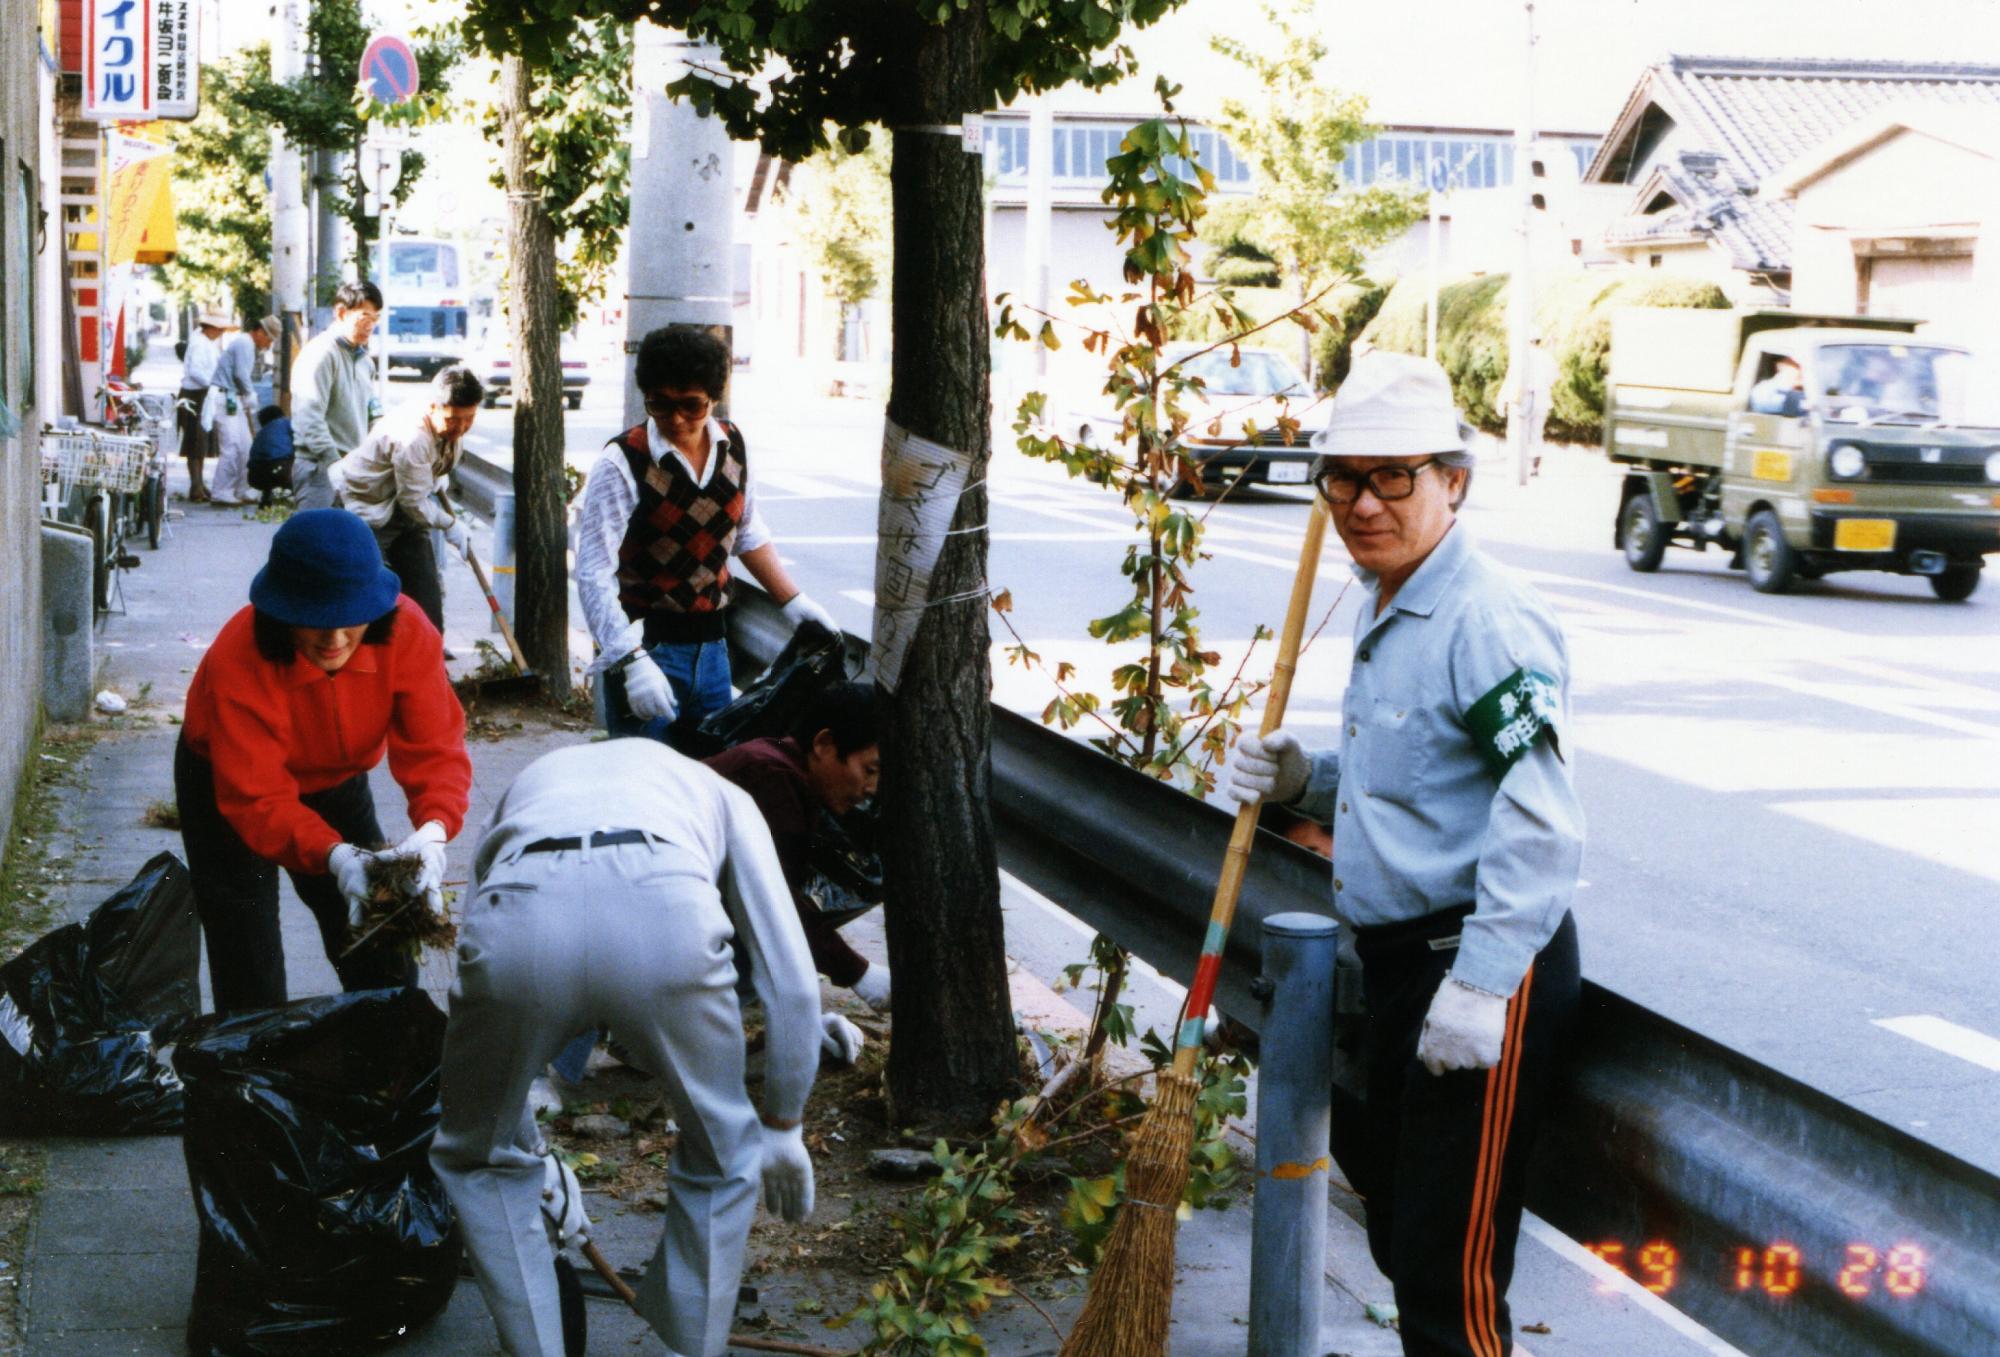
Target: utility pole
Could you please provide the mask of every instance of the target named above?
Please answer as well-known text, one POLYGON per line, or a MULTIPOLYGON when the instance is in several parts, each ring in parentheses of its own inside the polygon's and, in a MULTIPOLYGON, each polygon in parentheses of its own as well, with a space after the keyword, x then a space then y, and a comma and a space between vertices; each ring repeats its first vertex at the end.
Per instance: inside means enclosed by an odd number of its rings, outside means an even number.
MULTIPOLYGON (((278 128, 271 132, 272 282, 272 306, 282 325, 276 363, 279 405, 290 411, 291 361, 296 342, 303 337, 308 267, 308 214, 304 199, 303 158, 278 128)), ((271 51, 272 80, 282 85, 298 80, 305 72, 305 0, 279 0, 277 33, 271 51)))
MULTIPOLYGON (((719 118, 697 112, 690 101, 670 100, 663 90, 694 67, 720 65, 717 51, 645 20, 635 28, 634 83, 634 149, 631 176, 631 225, 627 243, 626 354, 633 355, 645 333, 664 326, 689 326, 713 332, 733 354, 734 257, 733 244, 733 147, 719 118)), ((625 380, 624 424, 635 427, 646 419, 637 386, 625 380)), ((727 413, 727 391, 719 413, 727 413)))
MULTIPOLYGON (((1025 293, 1032 306, 1045 314, 1051 310, 1051 272, 1053 112, 1046 95, 1037 95, 1029 106, 1028 187, 1025 229, 1025 293)), ((1035 376, 1039 381, 1047 376, 1049 350, 1041 343, 1031 345, 1035 376)))
POLYGON ((1523 56, 1521 113, 1514 140, 1516 189, 1519 197, 1519 233, 1517 261, 1510 289, 1509 325, 1510 385, 1516 393, 1509 430, 1519 485, 1527 485, 1533 451, 1529 445, 1535 420, 1522 417, 1523 400, 1547 399, 1543 393, 1534 391, 1534 374, 1531 370, 1530 343, 1534 325, 1533 270, 1536 179, 1534 172, 1535 5, 1532 0, 1524 0, 1525 47, 1523 56))

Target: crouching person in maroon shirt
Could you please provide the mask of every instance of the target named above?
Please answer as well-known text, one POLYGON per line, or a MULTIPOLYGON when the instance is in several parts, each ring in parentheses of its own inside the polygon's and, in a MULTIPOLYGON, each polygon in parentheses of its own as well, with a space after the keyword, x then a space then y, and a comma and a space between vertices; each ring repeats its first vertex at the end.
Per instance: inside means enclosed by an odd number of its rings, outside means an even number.
POLYGON ((876 792, 880 763, 876 692, 870 683, 843 683, 821 690, 807 707, 789 737, 752 739, 705 760, 709 767, 750 794, 766 820, 808 941, 816 969, 835 985, 848 988, 877 1012, 889 1009, 891 988, 888 968, 861 957, 804 892, 811 875, 810 855, 814 818, 820 808, 837 817, 847 814, 876 792))

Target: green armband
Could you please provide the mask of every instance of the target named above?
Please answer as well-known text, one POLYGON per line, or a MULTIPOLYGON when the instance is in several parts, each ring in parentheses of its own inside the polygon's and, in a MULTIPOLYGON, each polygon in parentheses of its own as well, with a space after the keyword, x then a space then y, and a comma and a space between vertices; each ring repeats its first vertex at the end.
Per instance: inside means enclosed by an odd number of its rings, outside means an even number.
POLYGON ((1560 708, 1556 681, 1540 671, 1520 667, 1476 701, 1466 713, 1466 724, 1477 749, 1496 779, 1504 778, 1509 768, 1531 748, 1539 735, 1547 729, 1554 738, 1554 720, 1560 708))

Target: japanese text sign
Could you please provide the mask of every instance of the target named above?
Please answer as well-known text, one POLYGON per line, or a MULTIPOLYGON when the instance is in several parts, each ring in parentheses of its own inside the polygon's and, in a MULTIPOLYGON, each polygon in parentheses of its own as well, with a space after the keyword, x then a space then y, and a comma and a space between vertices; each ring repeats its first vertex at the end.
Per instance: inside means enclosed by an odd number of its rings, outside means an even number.
POLYGON ((198 113, 197 12, 194 0, 84 0, 85 33, 84 116, 103 121, 145 120, 156 118, 191 119, 198 113))

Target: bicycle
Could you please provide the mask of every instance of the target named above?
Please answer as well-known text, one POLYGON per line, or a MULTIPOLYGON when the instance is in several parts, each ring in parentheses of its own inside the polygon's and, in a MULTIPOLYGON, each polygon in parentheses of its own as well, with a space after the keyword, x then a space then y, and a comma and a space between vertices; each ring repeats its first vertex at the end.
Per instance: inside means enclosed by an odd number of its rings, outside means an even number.
POLYGON ((42 443, 45 516, 83 527, 93 541, 92 596, 94 614, 100 617, 112 611, 114 593, 122 606, 122 589, 117 573, 140 565, 140 558, 125 550, 125 539, 141 521, 138 509, 154 446, 151 440, 84 429, 45 430, 42 443))
POLYGON ((107 427, 117 432, 148 438, 151 445, 134 506, 135 516, 128 530, 129 535, 144 534, 149 548, 157 551, 164 536, 168 519, 166 438, 175 427, 174 397, 168 393, 144 392, 115 383, 107 392, 107 427))

